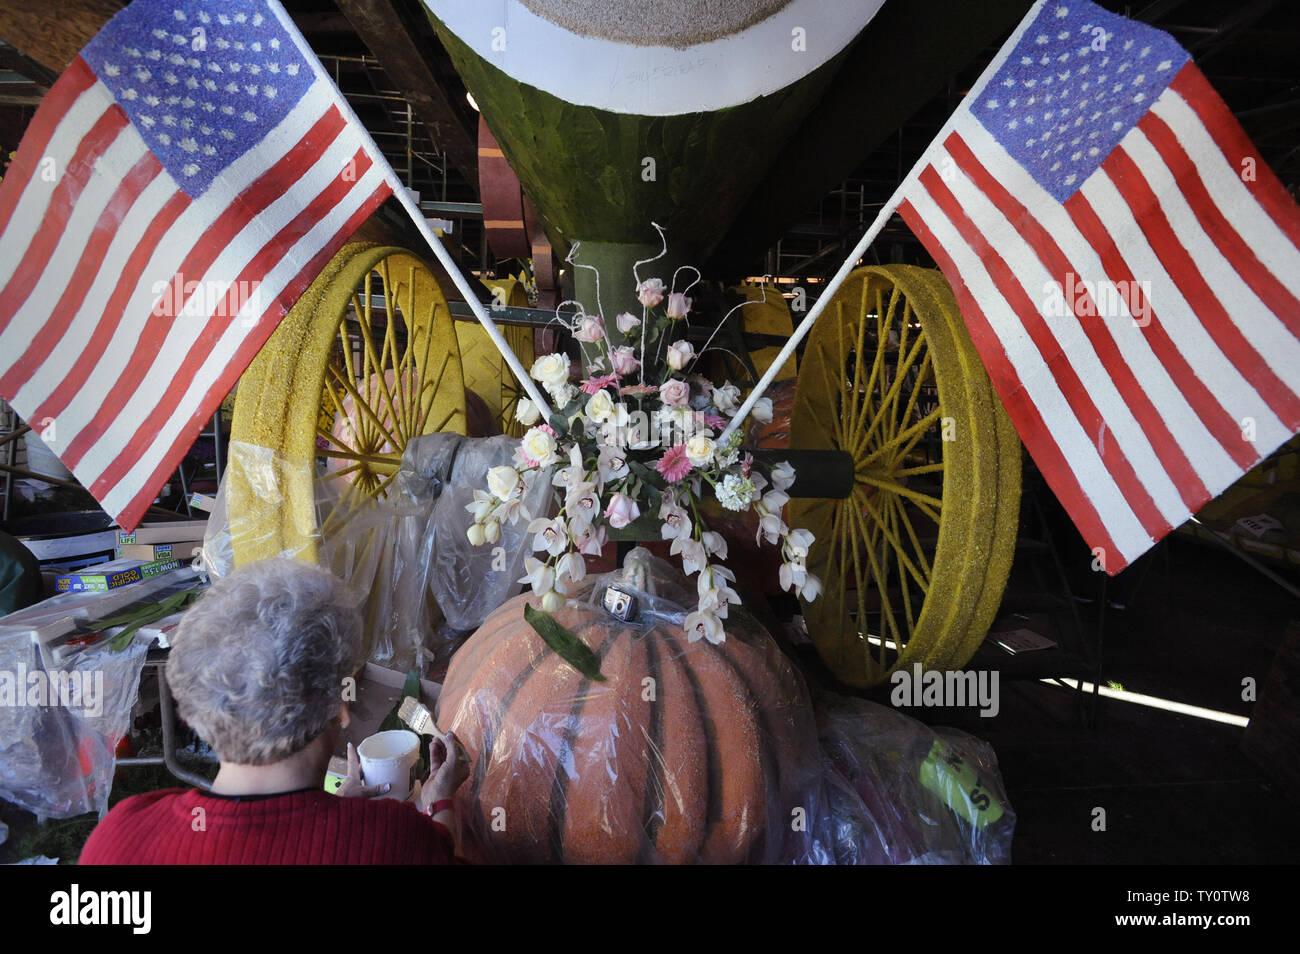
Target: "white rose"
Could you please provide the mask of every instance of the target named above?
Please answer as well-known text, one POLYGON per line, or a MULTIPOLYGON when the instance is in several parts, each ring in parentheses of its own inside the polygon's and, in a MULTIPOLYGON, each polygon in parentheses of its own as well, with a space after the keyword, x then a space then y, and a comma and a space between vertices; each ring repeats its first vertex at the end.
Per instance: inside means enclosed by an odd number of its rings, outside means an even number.
POLYGON ((773 419, 773 409, 772 398, 764 397, 757 400, 751 409, 751 416, 760 423, 771 423, 773 419))
POLYGON ((686 455, 694 467, 706 468, 712 461, 715 449, 715 443, 713 439, 703 434, 695 434, 686 443, 686 455))
POLYGON ((529 430, 525 435, 522 442, 522 451, 526 457, 542 467, 547 467, 557 461, 555 437, 549 431, 540 427, 536 427, 529 430))
POLYGON ((534 363, 530 371, 531 376, 542 383, 548 388, 555 388, 567 382, 570 370, 570 365, 567 356, 562 354, 549 354, 538 358, 534 363))
POLYGON ((729 382, 722 387, 715 387, 712 395, 714 405, 721 411, 731 415, 739 406, 740 398, 740 392, 736 385, 729 382))
POLYGON ((613 402, 608 391, 601 389, 594 394, 588 401, 585 408, 586 417, 597 423, 602 423, 611 418, 615 411, 613 402))
POLYGON ((521 423, 526 426, 530 426, 536 423, 540 418, 540 410, 530 399, 521 397, 517 403, 515 414, 515 418, 521 423))
POLYGON ((680 340, 673 343, 667 348, 666 361, 673 370, 680 371, 696 356, 692 345, 688 340, 680 340))
POLYGON ((498 466, 490 469, 487 474, 487 483, 490 491, 501 500, 505 500, 514 494, 520 485, 518 472, 511 466, 498 466))

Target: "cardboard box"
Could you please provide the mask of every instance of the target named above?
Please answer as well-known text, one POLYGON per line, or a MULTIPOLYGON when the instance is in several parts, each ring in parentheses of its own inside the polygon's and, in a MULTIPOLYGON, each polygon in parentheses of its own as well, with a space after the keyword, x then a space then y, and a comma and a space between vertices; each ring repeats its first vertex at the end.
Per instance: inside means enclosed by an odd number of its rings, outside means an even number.
POLYGON ((185 561, 174 559, 149 561, 122 559, 108 562, 58 576, 55 582, 55 592, 72 592, 84 590, 107 591, 161 575, 181 567, 185 561))
POLYGON ((147 544, 170 543, 180 540, 203 539, 206 527, 206 520, 192 520, 190 521, 173 521, 143 524, 130 534, 118 530, 116 534, 115 546, 125 546, 135 544, 147 544))
POLYGON ((134 544, 116 547, 115 558, 120 559, 142 560, 148 562, 171 559, 190 560, 197 556, 203 544, 202 538, 171 543, 147 544, 134 544))

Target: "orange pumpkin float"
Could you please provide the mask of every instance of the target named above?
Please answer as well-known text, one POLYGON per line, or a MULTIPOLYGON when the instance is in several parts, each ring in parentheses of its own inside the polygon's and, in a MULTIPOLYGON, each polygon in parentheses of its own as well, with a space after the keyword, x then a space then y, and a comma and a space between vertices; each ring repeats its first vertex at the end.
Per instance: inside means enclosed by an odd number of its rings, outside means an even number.
POLYGON ((817 777, 815 726, 800 676, 770 638, 743 610, 732 608, 723 645, 688 641, 680 626, 659 618, 624 624, 596 606, 573 599, 554 615, 598 656, 605 682, 590 681, 544 643, 523 617, 526 596, 520 596, 498 608, 452 660, 438 705, 437 724, 456 733, 473 760, 472 774, 458 795, 458 805, 484 860, 517 863, 733 863, 785 861, 800 852, 799 796, 817 777))

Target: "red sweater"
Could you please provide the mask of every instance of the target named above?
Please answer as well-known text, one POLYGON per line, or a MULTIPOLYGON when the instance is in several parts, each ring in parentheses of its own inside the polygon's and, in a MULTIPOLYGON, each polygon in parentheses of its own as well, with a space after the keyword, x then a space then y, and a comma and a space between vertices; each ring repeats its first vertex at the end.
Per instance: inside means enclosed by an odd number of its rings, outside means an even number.
POLYGON ((446 864, 455 862, 453 841, 448 828, 421 815, 412 805, 389 799, 343 798, 315 789, 270 796, 228 797, 211 795, 192 789, 168 789, 130 797, 117 804, 92 832, 81 853, 79 864, 446 864))

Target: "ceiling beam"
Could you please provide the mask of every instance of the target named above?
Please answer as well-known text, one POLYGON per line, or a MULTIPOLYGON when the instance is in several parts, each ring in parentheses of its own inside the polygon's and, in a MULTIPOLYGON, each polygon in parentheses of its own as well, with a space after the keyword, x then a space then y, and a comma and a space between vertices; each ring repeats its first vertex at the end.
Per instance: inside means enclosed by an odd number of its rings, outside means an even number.
POLYGON ((363 43, 367 46, 389 78, 427 127, 438 145, 474 190, 478 192, 478 160, 476 139, 471 129, 467 126, 438 78, 438 73, 432 60, 414 38, 415 33, 390 0, 335 0, 363 43))
POLYGON ((18 53, 56 75, 62 72, 113 15, 125 5, 125 0, 60 0, 56 3, 34 3, 29 0, 0 0, 0 38, 15 49, 18 53))

